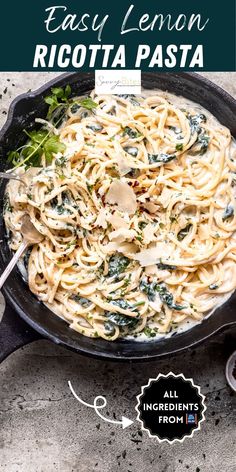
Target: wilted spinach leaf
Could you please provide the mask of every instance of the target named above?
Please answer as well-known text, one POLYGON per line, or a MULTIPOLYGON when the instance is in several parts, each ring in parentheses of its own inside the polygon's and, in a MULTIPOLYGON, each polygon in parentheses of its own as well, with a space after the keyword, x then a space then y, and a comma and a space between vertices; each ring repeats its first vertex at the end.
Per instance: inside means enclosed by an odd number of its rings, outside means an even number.
POLYGON ((87 306, 91 305, 91 301, 86 298, 81 296, 77 294, 78 295, 73 295, 72 294, 71 299, 77 302, 83 307, 89 307, 87 306))
POLYGON ((157 264, 157 268, 160 270, 167 270, 172 271, 177 269, 177 267, 172 265, 164 264, 160 262, 160 263, 157 264))

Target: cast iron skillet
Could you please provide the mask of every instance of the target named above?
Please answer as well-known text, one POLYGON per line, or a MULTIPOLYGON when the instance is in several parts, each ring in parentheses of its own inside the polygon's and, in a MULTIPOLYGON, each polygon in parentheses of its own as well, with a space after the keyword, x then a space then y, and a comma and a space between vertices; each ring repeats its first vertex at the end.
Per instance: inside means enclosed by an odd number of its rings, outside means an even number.
MULTIPOLYGON (((236 293, 211 316, 190 330, 159 341, 140 342, 121 340, 110 342, 100 339, 92 339, 85 337, 70 329, 66 323, 51 312, 31 293, 16 268, 6 282, 3 289, 6 303, 6 307, 0 327, 0 335, 1 349, 0 360, 4 358, 18 347, 35 339, 45 338, 83 354, 103 359, 118 360, 149 360, 176 353, 207 339, 211 335, 225 327, 236 324, 236 293)), ((23 128, 29 128, 34 125, 34 118, 45 116, 47 107, 42 99, 49 93, 52 86, 60 86, 71 85, 73 95, 83 94, 92 89, 94 85, 94 73, 66 73, 48 83, 35 92, 27 93, 16 98, 10 107, 7 121, 0 134, 0 149, 1 153, 0 166, 1 171, 6 170, 6 155, 8 151, 16 148, 24 141, 23 128)), ((229 128, 233 136, 236 137, 236 101, 223 90, 209 81, 194 73, 142 73, 142 85, 147 88, 157 88, 181 95, 202 105, 218 118, 220 122, 229 128)), ((1 205, 0 238, 0 271, 3 271, 11 256, 8 246, 2 216, 2 203, 1 205)), ((1 182, 0 195, 1 203, 4 194, 5 182, 1 182)))

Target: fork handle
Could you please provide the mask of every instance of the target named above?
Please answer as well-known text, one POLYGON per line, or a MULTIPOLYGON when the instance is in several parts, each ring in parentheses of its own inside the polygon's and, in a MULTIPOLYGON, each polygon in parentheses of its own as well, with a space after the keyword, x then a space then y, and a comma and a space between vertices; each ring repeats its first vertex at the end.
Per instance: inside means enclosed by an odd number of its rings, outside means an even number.
POLYGON ((10 180, 12 179, 17 180, 24 183, 24 182, 21 177, 16 174, 12 173, 0 172, 0 178, 1 178, 5 179, 10 180))
POLYGON ((28 243, 27 241, 23 241, 18 249, 14 255, 6 268, 2 274, 0 278, 0 290, 10 274, 14 267, 17 263, 19 259, 22 255, 26 249, 28 245, 28 243))

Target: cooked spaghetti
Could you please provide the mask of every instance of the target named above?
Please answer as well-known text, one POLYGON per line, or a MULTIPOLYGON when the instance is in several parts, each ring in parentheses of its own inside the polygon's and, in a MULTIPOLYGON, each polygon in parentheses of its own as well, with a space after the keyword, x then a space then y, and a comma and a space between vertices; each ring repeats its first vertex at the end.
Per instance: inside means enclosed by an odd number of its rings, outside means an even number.
POLYGON ((40 164, 27 170, 27 159, 21 159, 15 167, 25 182, 10 181, 6 191, 5 223, 10 236, 10 248, 15 251, 21 243, 21 217, 28 212, 34 225, 45 236, 41 243, 33 246, 26 264, 30 290, 55 313, 67 321, 73 329, 86 336, 114 340, 128 335, 154 337, 158 334, 166 334, 188 320, 198 322, 226 299, 236 287, 236 222, 234 180, 236 169, 236 150, 229 130, 221 125, 207 112, 189 104, 183 108, 175 97, 161 92, 141 96, 96 95, 92 92, 89 100, 95 105, 86 109, 75 101, 66 108, 62 123, 57 127, 51 122, 39 120, 49 135, 55 135, 62 146, 61 151, 52 153, 51 162, 42 152, 40 164))

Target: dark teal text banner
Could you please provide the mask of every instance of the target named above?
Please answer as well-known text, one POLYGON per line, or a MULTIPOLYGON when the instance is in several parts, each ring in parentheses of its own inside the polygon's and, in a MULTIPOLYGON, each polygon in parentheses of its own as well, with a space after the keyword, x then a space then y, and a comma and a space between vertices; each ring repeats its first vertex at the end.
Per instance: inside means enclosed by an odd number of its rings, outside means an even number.
POLYGON ((170 70, 181 71, 193 70, 218 71, 235 71, 236 60, 235 45, 235 0, 226 0, 222 2, 202 0, 182 0, 174 1, 158 0, 134 1, 121 0, 114 2, 106 0, 90 0, 86 2, 67 0, 23 0, 19 1, 3 1, 1 5, 1 22, 0 71, 38 71, 47 70, 62 71, 108 69, 139 69, 149 71, 166 71, 170 70))

